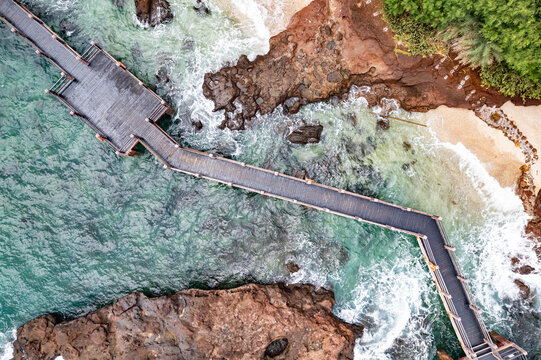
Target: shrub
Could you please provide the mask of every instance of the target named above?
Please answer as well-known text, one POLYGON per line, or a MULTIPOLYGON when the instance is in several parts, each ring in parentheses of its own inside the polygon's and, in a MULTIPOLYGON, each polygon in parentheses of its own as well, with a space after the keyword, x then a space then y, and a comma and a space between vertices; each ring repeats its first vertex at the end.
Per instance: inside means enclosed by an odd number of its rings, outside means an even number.
POLYGON ((496 64, 491 66, 483 67, 481 71, 481 78, 484 85, 496 88, 507 96, 519 96, 524 100, 528 98, 537 99, 541 98, 541 84, 523 76, 516 71, 509 68, 501 64, 496 64))
POLYGON ((412 17, 406 14, 394 15, 385 12, 385 18, 395 35, 404 45, 408 50, 410 55, 421 55, 425 56, 437 53, 445 52, 445 47, 442 41, 438 40, 436 29, 426 24, 415 21, 412 17))

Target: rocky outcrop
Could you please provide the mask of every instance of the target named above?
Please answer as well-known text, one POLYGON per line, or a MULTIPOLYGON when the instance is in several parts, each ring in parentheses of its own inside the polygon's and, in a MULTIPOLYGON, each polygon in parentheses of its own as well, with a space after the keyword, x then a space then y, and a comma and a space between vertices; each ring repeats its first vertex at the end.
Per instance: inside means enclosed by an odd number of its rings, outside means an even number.
POLYGON ((535 249, 537 253, 539 259, 541 260, 541 189, 538 193, 532 210, 533 214, 533 218, 529 221, 526 227, 526 233, 531 236, 536 243, 535 249))
POLYGON ((392 98, 398 100, 402 108, 412 111, 423 111, 443 105, 473 109, 485 104, 499 106, 509 99, 495 90, 483 88, 478 73, 460 64, 449 56, 436 55, 428 57, 406 55, 404 47, 396 44, 387 24, 381 17, 381 1, 333 0, 316 0, 293 16, 287 29, 270 39, 270 52, 251 61, 243 55, 234 66, 228 66, 215 73, 206 74, 203 85, 204 95, 213 100, 216 110, 226 110, 223 125, 233 129, 244 129, 244 122, 258 113, 263 114, 271 112, 282 103, 288 113, 295 113, 302 104, 324 100, 347 92, 352 85, 366 86, 362 92, 371 105, 375 105, 383 98, 392 98))
POLYGON ((320 139, 323 128, 323 126, 319 125, 303 125, 294 130, 287 136, 287 140, 292 143, 297 144, 309 144, 319 143, 320 139))
POLYGON ((63 322, 53 315, 40 316, 18 328, 14 351, 14 359, 53 359, 59 355, 66 359, 265 359, 353 359, 354 338, 361 335, 362 328, 342 322, 331 313, 334 302, 333 293, 310 285, 248 285, 229 290, 185 290, 170 296, 150 298, 140 293, 130 294, 99 310, 74 320, 63 322))
POLYGON ((173 17, 171 11, 169 3, 165 0, 135 0, 136 10, 136 14, 138 19, 143 25, 153 27, 157 26, 157 25, 169 22, 173 17))

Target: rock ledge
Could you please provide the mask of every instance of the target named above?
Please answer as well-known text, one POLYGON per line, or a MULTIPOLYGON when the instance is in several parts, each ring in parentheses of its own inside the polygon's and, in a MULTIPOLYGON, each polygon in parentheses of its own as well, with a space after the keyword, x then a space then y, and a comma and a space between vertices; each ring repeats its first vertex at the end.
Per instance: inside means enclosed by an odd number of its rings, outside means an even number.
POLYGON ((171 296, 150 298, 140 293, 130 294, 101 309, 79 318, 64 322, 50 314, 39 317, 25 324, 18 329, 14 350, 14 359, 53 359, 60 355, 65 359, 241 359, 353 359, 354 338, 361 335, 363 328, 342 322, 331 313, 335 298, 330 290, 316 289, 311 285, 274 285, 248 285, 229 290, 183 290, 171 296))

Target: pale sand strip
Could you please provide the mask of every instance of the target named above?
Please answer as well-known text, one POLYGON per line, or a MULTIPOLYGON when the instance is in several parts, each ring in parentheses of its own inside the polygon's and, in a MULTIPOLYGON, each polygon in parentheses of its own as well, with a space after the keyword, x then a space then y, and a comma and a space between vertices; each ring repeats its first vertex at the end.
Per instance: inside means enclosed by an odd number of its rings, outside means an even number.
MULTIPOLYGON (((429 127, 440 141, 453 144, 461 143, 473 153, 484 165, 490 175, 497 179, 502 187, 515 187, 517 180, 521 173, 520 168, 526 160, 520 149, 504 136, 502 131, 490 127, 476 116, 473 111, 464 109, 441 106, 436 109, 426 112, 425 118, 429 127)), ((517 121, 518 127, 528 136, 517 121)))

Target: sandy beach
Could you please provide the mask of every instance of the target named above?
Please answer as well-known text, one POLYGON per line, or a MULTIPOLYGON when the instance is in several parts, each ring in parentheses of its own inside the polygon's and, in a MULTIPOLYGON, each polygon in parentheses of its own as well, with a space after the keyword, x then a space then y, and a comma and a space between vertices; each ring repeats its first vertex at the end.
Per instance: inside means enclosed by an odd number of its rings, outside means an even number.
MULTIPOLYGON (((515 146, 501 131, 490 127, 482 121, 470 110, 441 106, 426 113, 425 118, 430 128, 439 140, 453 144, 461 143, 473 153, 483 163, 489 174, 499 181, 502 187, 515 187, 518 178, 521 173, 520 168, 526 160, 519 147, 515 146)), ((541 106, 516 106, 508 101, 502 108, 509 118, 514 121, 535 148, 541 149, 541 106)), ((537 189, 541 189, 541 163, 537 162, 532 168, 531 172, 535 179, 534 182, 537 189)))

